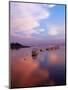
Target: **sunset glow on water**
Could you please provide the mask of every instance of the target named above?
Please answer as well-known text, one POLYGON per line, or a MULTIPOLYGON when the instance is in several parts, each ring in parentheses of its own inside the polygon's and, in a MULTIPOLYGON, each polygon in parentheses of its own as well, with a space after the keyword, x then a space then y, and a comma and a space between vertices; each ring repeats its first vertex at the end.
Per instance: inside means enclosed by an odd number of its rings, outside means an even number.
POLYGON ((31 48, 25 48, 23 49, 15 50, 11 50, 11 78, 12 82, 11 80, 12 87, 26 87, 37 86, 41 86, 41 85, 45 86, 49 85, 47 86, 52 85, 59 85, 63 84, 61 85, 65 84, 65 59, 64 50, 61 49, 53 51, 44 51, 39 53, 38 56, 37 55, 34 59, 32 56, 32 53, 31 48))

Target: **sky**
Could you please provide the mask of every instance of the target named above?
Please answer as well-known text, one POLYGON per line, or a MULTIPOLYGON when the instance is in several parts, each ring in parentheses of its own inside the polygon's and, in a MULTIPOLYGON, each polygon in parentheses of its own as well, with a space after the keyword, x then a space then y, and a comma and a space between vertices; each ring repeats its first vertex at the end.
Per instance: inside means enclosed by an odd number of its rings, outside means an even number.
POLYGON ((15 2, 11 2, 10 5, 10 41, 13 42, 18 42, 24 44, 31 44, 33 45, 38 44, 38 45, 42 43, 45 44, 49 42, 62 41, 64 42, 65 36, 65 5, 48 4, 34 3, 25 3, 15 2))

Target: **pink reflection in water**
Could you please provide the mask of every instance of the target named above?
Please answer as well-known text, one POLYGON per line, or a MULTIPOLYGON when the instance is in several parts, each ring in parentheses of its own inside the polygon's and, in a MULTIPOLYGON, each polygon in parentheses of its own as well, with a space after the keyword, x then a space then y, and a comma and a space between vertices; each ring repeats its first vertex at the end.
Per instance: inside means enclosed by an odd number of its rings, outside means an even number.
POLYGON ((49 61, 51 64, 55 64, 58 63, 58 58, 59 58, 57 54, 52 52, 52 53, 49 54, 48 59, 49 57, 49 61))
MULTIPOLYGON (((45 55, 46 51, 39 54, 39 56, 40 57, 38 59, 37 57, 35 61, 33 60, 32 55, 32 49, 26 48, 25 49, 21 49, 17 51, 15 50, 11 51, 11 82, 12 88, 17 87, 29 87, 34 86, 49 85, 55 85, 55 81, 51 79, 50 81, 50 75, 49 68, 42 69, 39 68, 39 59, 40 58, 41 61, 43 61, 41 62, 46 61, 45 57, 45 55), (42 60, 41 58, 45 59, 45 60, 42 60), (41 55, 42 54, 44 55, 41 55)), ((58 54, 57 51, 50 51, 52 52, 48 52, 48 56, 47 54, 46 55, 46 57, 48 57, 47 62, 48 60, 48 67, 50 67, 51 63, 53 65, 60 63, 60 64, 65 63, 62 61, 65 61, 64 51, 62 52, 58 51, 60 52, 58 54)), ((46 65, 46 62, 45 63, 46 65)))
POLYGON ((49 77, 49 73, 47 69, 43 70, 40 70, 38 67, 39 64, 36 62, 34 62, 31 56, 32 55, 27 53, 29 52, 29 53, 31 52, 27 50, 29 49, 26 49, 24 53, 24 49, 23 51, 21 50, 17 52, 18 51, 12 51, 11 64, 11 83, 12 87, 24 87, 35 86, 40 85, 43 80, 45 80, 45 84, 48 83, 46 81, 48 81, 49 77), (25 56, 26 54, 26 58, 25 56))

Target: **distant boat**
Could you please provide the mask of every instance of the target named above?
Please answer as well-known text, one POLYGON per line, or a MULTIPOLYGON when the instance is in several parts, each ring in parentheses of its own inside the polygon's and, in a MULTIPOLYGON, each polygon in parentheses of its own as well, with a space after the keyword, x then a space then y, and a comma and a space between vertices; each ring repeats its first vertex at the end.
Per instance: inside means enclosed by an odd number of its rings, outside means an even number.
POLYGON ((43 50, 44 49, 40 49, 41 53, 43 50))
POLYGON ((37 56, 39 54, 39 50, 35 48, 33 48, 32 53, 32 57, 37 56))
POLYGON ((59 49, 59 46, 58 45, 54 46, 55 45, 51 46, 53 45, 49 46, 50 47, 46 48, 46 51, 53 50, 59 49))
POLYGON ((55 47, 55 49, 59 49, 60 48, 57 44, 55 47))

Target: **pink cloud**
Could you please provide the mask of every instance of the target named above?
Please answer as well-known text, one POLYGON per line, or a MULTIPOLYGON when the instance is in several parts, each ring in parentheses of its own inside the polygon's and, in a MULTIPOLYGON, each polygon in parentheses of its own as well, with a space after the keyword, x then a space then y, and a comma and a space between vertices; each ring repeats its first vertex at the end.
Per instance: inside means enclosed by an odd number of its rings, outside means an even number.
POLYGON ((10 27, 11 29, 10 34, 12 35, 16 35, 15 32, 20 32, 20 31, 24 32, 28 32, 28 34, 26 34, 29 38, 31 36, 34 29, 35 28, 39 26, 40 26, 39 21, 41 19, 45 19, 43 18, 47 19, 48 18, 50 14, 47 8, 44 9, 41 5, 42 4, 38 4, 26 3, 13 3, 12 1, 11 6, 11 23, 10 27))

